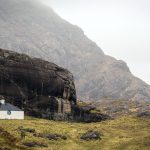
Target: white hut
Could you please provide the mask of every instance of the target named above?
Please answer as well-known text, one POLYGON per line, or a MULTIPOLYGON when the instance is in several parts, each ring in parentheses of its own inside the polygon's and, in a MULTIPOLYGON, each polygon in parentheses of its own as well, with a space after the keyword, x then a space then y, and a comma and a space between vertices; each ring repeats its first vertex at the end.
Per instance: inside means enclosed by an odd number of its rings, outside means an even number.
POLYGON ((0 102, 0 119, 24 119, 24 111, 23 111, 17 107, 11 104, 7 103, 6 104, 4 99, 1 99, 0 102))

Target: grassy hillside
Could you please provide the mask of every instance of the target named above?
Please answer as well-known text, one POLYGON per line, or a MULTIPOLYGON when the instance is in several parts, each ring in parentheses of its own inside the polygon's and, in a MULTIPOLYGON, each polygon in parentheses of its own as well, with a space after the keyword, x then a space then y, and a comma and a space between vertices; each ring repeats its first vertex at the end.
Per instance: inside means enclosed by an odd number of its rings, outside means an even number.
POLYGON ((111 120, 103 122, 97 123, 91 123, 87 124, 81 123, 74 123, 60 122, 52 121, 41 119, 30 118, 28 117, 24 120, 0 120, 0 150, 7 149, 8 150, 23 149, 27 150, 28 148, 22 145, 22 143, 27 142, 36 141, 36 142, 48 145, 48 148, 43 148, 39 147, 31 148, 29 149, 41 150, 39 149, 48 150, 92 150, 90 149, 97 150, 148 150, 150 147, 150 119, 143 119, 130 116, 126 116, 115 120, 111 120), (65 140, 60 139, 58 140, 50 140, 38 137, 33 136, 33 133, 26 133, 26 139, 21 140, 20 136, 20 132, 17 128, 21 126, 24 128, 31 128, 36 130, 36 133, 55 133, 64 135, 68 138, 65 140), (89 130, 99 131, 101 134, 101 140, 84 141, 80 139, 81 135, 89 130))

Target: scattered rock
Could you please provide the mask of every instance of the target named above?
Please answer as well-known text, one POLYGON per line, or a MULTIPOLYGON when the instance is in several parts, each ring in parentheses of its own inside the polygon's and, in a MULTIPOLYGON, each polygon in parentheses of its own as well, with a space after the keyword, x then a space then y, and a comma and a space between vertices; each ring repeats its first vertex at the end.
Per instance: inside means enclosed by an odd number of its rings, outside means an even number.
POLYGON ((31 128, 24 128, 21 126, 22 127, 18 127, 18 130, 31 133, 35 133, 35 129, 31 128))
POLYGON ((150 118, 150 111, 144 111, 146 112, 142 112, 137 115, 137 117, 146 118, 150 118))
POLYGON ((87 123, 94 122, 98 122, 108 120, 112 118, 108 115, 104 114, 100 113, 102 114, 96 113, 90 113, 88 114, 84 114, 83 120, 85 120, 83 121, 87 123))
POLYGON ((88 131, 87 133, 83 134, 80 138, 80 139, 85 140, 100 140, 101 139, 100 134, 99 132, 95 131, 88 131))
POLYGON ((34 136, 43 138, 51 140, 56 140, 61 139, 65 140, 68 138, 66 136, 58 134, 49 134, 37 133, 39 134, 34 134, 34 136))
POLYGON ((96 108, 96 106, 92 105, 86 105, 88 106, 84 106, 81 108, 85 111, 89 111, 97 109, 96 108))
POLYGON ((49 146, 43 143, 33 142, 26 142, 22 144, 25 146, 30 147, 47 147, 49 146))

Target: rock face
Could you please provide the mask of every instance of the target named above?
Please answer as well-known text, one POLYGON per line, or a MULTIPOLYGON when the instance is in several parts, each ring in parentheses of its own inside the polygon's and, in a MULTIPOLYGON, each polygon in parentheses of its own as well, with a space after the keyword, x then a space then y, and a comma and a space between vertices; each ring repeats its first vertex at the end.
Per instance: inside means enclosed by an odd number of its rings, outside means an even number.
POLYGON ((24 54, 20 54, 10 51, 0 49, 0 95, 3 95, 7 101, 22 108, 24 108, 26 113, 32 115, 40 117, 44 117, 44 115, 48 115, 50 112, 51 117, 56 113, 67 114, 71 113, 71 105, 76 105, 76 92, 72 74, 68 71, 52 63, 35 58, 31 58, 24 54))
POLYGON ((31 56, 38 57, 55 63, 70 70, 74 74, 77 91, 79 98, 85 100, 117 99, 121 99, 126 100, 130 99, 135 100, 150 100, 150 86, 145 83, 132 75, 128 67, 125 62, 113 58, 104 54, 102 50, 93 42, 86 37, 81 29, 76 26, 70 24, 64 20, 59 17, 52 9, 47 7, 39 2, 32 0, 0 0, 0 48, 10 49, 19 52, 28 54, 31 56))
MULTIPOLYGON (((87 122, 95 122, 108 119, 107 115, 90 114, 90 110, 95 108, 91 106, 91 107, 80 108, 76 103, 76 92, 72 74, 68 71, 52 63, 35 58, 32 58, 24 54, 21 54, 14 52, 6 50, 0 49, 0 97, 4 97, 5 100, 25 110, 25 113, 32 116, 55 120, 67 120, 87 122)), ((26 130, 31 131, 30 128, 26 130)))

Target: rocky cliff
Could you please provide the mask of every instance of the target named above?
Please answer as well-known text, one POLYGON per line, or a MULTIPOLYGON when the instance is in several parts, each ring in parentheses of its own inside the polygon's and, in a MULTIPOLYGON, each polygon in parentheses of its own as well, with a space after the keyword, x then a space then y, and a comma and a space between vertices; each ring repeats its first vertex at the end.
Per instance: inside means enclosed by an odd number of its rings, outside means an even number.
POLYGON ((52 113, 71 113, 71 105, 76 105, 76 92, 72 74, 68 71, 52 63, 35 58, 32 58, 24 54, 20 54, 10 51, 0 49, 0 95, 4 96, 7 101, 24 109, 27 114, 36 115, 40 116, 45 114, 46 116, 49 112, 52 113))
POLYGON ((0 49, 0 98, 4 97, 7 103, 8 102, 25 110, 25 114, 30 115, 35 117, 39 117, 56 120, 68 120, 89 122, 94 121, 99 121, 109 119, 109 116, 101 114, 90 114, 91 107, 86 106, 86 109, 78 106, 76 103, 76 92, 74 83, 73 76, 69 71, 58 66, 52 63, 36 58, 32 58, 27 55, 14 52, 6 50, 0 49))
POLYGON ((10 49, 19 52, 28 54, 31 56, 38 57, 55 63, 70 70, 74 74, 77 92, 80 99, 89 100, 114 99, 121 99, 126 100, 130 99, 135 100, 150 100, 150 86, 139 79, 133 76, 125 62, 118 60, 104 54, 104 53, 95 43, 90 40, 85 36, 83 31, 78 27, 70 24, 66 21, 60 18, 51 8, 47 7, 41 3, 33 0, 0 0, 0 48, 10 49))

